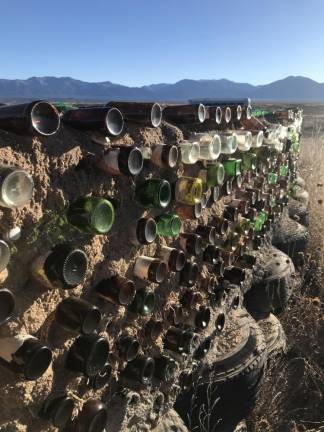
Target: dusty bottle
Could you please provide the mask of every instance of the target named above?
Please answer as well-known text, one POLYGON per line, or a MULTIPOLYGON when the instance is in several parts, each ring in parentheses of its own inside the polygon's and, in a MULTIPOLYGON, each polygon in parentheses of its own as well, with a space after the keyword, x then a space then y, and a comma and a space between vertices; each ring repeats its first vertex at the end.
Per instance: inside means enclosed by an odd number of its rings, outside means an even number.
POLYGON ((108 417, 108 413, 106 405, 97 399, 90 399, 85 402, 79 415, 75 421, 75 428, 70 431, 73 432, 104 432, 107 423, 108 417))
POLYGON ((220 125, 222 122, 222 117, 223 115, 222 110, 220 106, 206 106, 206 119, 208 119, 211 124, 214 124, 215 121, 216 125, 220 125))
POLYGON ((155 363, 153 358, 141 356, 127 363, 127 365, 122 374, 127 378, 140 383, 144 385, 150 384, 154 374, 155 368, 155 363))
POLYGON ((151 208, 166 208, 170 204, 171 198, 171 189, 170 184, 167 180, 159 179, 150 179, 136 185, 135 197, 136 201, 144 207, 151 208))
POLYGON ((33 180, 29 173, 24 170, 20 168, 1 165, 0 168, 0 206, 10 208, 14 208, 21 207, 29 203, 33 196, 34 184, 33 180))
POLYGON ((18 335, 0 339, 0 365, 1 365, 22 376, 27 380, 35 380, 42 376, 48 368, 52 360, 52 352, 47 346, 36 338, 30 335, 18 335))
POLYGON ((225 196, 227 196, 231 194, 233 189, 233 181, 234 177, 230 177, 232 178, 227 179, 222 186, 222 194, 225 196))
POLYGON ((252 190, 237 190, 235 193, 235 199, 237 199, 245 201, 253 205, 256 201, 257 197, 256 192, 252 190))
POLYGON ((172 359, 166 356, 160 356, 162 357, 158 357, 154 358, 155 362, 155 366, 154 377, 158 379, 163 382, 167 382, 171 380, 178 368, 177 363, 172 359))
POLYGON ((236 176, 232 178, 232 189, 241 189, 242 187, 243 181, 242 176, 241 174, 237 174, 236 176))
POLYGON ((175 145, 159 144, 155 144, 153 147, 151 156, 150 161, 155 165, 162 168, 173 168, 177 165, 179 153, 178 151, 178 147, 175 145))
POLYGON ((159 127, 162 119, 162 108, 158 103, 148 102, 119 101, 110 101, 106 106, 118 108, 121 112, 126 122, 131 123, 137 124, 149 127, 159 127))
POLYGON ((255 171, 257 166, 257 155, 256 157, 255 153, 247 152, 242 154, 242 172, 255 171))
POLYGON ((121 112, 115 107, 111 108, 102 106, 98 107, 77 108, 66 111, 62 118, 63 122, 69 126, 76 129, 90 131, 94 131, 104 135, 105 136, 117 136, 121 134, 124 126, 124 121, 121 112))
POLYGON ((163 321, 157 321, 153 319, 150 319, 145 326, 145 336, 152 341, 157 341, 155 340, 159 337, 163 330, 163 321))
POLYGON ((177 214, 181 219, 181 220, 194 219, 198 219, 202 214, 202 206, 201 202, 199 202, 193 206, 191 205, 187 205, 177 206, 175 210, 177 214))
POLYGON ((241 212, 240 208, 238 206, 238 202, 240 202, 240 200, 234 200, 224 207, 223 217, 228 220, 233 222, 237 222, 238 221, 238 217, 241 212))
POLYGON ((183 285, 191 287, 195 284, 198 278, 199 273, 199 269, 197 263, 189 261, 186 261, 185 265, 181 272, 180 273, 180 284, 183 285))
POLYGON ((206 356, 210 349, 211 348, 212 342, 210 338, 205 338, 200 344, 196 350, 194 354, 194 358, 198 360, 199 360, 206 356))
POLYGON ((159 255, 162 261, 166 263, 168 267, 169 270, 178 272, 182 270, 185 264, 186 260, 185 254, 182 251, 175 248, 168 247, 166 246, 162 246, 159 255))
POLYGON ((211 314, 210 307, 200 306, 201 307, 197 310, 191 310, 188 317, 186 318, 185 323, 185 324, 190 326, 200 331, 205 329, 207 328, 210 321, 211 314))
POLYGON ((191 354, 193 350, 197 340, 197 336, 193 332, 189 331, 185 331, 175 327, 170 327, 167 332, 164 338, 164 346, 166 350, 172 351, 179 354, 191 354))
POLYGON ((117 340, 116 344, 118 352, 120 358, 127 362, 129 362, 135 359, 139 353, 140 345, 137 339, 134 338, 129 336, 122 336, 117 340))
POLYGON ((225 173, 226 177, 234 177, 241 173, 241 168, 242 160, 240 159, 230 158, 228 159, 223 161, 223 165, 225 170, 225 173))
POLYGON ((184 141, 180 143, 181 159, 182 163, 190 165, 194 164, 198 161, 200 153, 200 146, 199 142, 196 142, 184 141))
POLYGON ((215 329, 219 332, 220 332, 224 329, 226 321, 226 319, 224 313, 221 313, 217 315, 215 322, 215 329))
POLYGON ((9 245, 3 240, 0 240, 0 272, 4 271, 6 268, 10 260, 11 254, 9 245))
POLYGON ((214 186, 216 187, 212 187, 211 200, 212 203, 216 203, 218 200, 220 196, 220 190, 219 186, 214 186))
POLYGON ((152 314, 153 311, 155 306, 155 297, 154 292, 153 292, 146 288, 142 288, 137 291, 134 299, 132 303, 129 307, 130 312, 136 313, 143 316, 147 316, 151 314, 152 314))
POLYGON ((24 104, 0 106, 0 129, 20 134, 35 134, 47 136, 55 134, 58 130, 60 125, 60 117, 56 108, 48 102, 42 101, 35 101, 30 103, 24 104))
POLYGON ((246 275, 245 269, 237 267, 229 267, 231 268, 226 268, 224 271, 224 278, 228 280, 232 283, 235 284, 239 284, 242 282, 244 282, 246 275))
POLYGON ((134 275, 141 279, 146 279, 152 282, 159 283, 163 282, 166 277, 167 273, 167 266, 162 260, 145 256, 141 256, 136 259, 134 269, 134 275))
POLYGON ((80 372, 89 377, 96 375, 102 370, 108 360, 109 350, 109 345, 107 339, 98 335, 93 333, 93 334, 82 335, 77 338, 69 349, 65 365, 66 369, 76 372, 80 372))
POLYGON ((137 220, 129 229, 129 238, 131 243, 136 246, 141 245, 151 244, 156 239, 157 233, 157 224, 153 218, 144 218, 144 217, 137 220))
POLYGON ((257 148, 262 146, 264 138, 264 133, 262 130, 256 131, 258 130, 252 130, 252 148, 257 148))
MULTIPOLYGON (((189 309, 193 308, 196 304, 202 301, 203 299, 200 293, 192 290, 186 290, 183 294, 179 300, 183 308, 187 308, 189 309)), ((181 316, 183 322, 183 311, 180 312, 182 312, 181 316)))
POLYGON ((11 291, 5 288, 1 288, 3 289, 0 289, 0 325, 5 323, 12 317, 15 307, 15 297, 11 291))
POLYGON ((215 227, 217 234, 221 235, 222 236, 228 233, 229 229, 230 229, 229 222, 228 220, 223 218, 224 217, 220 217, 214 216, 211 222, 211 225, 215 227))
POLYGON ((53 395, 47 398, 44 403, 40 411, 40 416, 46 420, 51 422, 54 426, 58 428, 62 428, 71 420, 74 407, 74 400, 65 393, 58 395, 53 395))
POLYGON ((202 237, 207 243, 213 244, 215 243, 216 235, 217 234, 216 231, 215 227, 207 225, 198 225, 196 229, 196 233, 202 237))
POLYGON ((126 147, 115 148, 111 148, 106 151, 105 152, 102 158, 98 161, 97 165, 100 169, 109 174, 114 175, 134 176, 139 174, 143 167, 143 155, 140 149, 136 147, 132 146, 124 146, 126 147))
POLYGON ((97 330, 101 320, 101 314, 99 309, 94 305, 80 298, 74 297, 71 296, 61 301, 56 308, 55 317, 57 323, 71 330, 84 334, 92 333, 97 330))
POLYGON ((252 145, 252 143, 253 139, 252 134, 250 131, 240 130, 236 130, 235 133, 237 137, 237 147, 241 152, 245 152, 249 151, 252 145))
POLYGON ((218 284, 217 278, 214 276, 208 276, 201 279, 201 288, 205 291, 210 294, 212 294, 216 288, 218 284))
POLYGON ((103 387, 107 384, 108 384, 111 377, 112 368, 110 364, 107 362, 104 366, 96 375, 89 377, 88 378, 88 382, 90 387, 91 387, 95 390, 101 389, 103 387))
POLYGON ((86 254, 82 250, 74 249, 70 244, 62 244, 56 246, 50 251, 45 254, 38 257, 32 264, 31 268, 32 276, 45 287, 50 288, 55 288, 70 289, 75 287, 81 283, 86 275, 88 264, 88 259, 86 254))
POLYGON ((161 236, 169 236, 173 237, 178 236, 179 233, 182 225, 180 218, 177 215, 173 214, 163 214, 155 218, 157 226, 157 234, 161 236))
POLYGON ((187 105, 171 105, 164 108, 163 113, 163 118, 168 122, 177 124, 181 124, 204 123, 206 115, 206 110, 203 104, 189 104, 187 105))
POLYGON ((234 133, 225 133, 225 132, 220 134, 221 142, 221 153, 224 154, 232 154, 236 152, 238 146, 237 139, 237 135, 234 133))
POLYGON ((230 123, 232 118, 232 111, 230 106, 223 106, 222 109, 222 123, 226 125, 230 123))
POLYGON ((200 202, 202 198, 203 188, 202 180, 199 178, 183 177, 179 177, 175 185, 175 198, 177 202, 182 203, 188 205, 194 205, 200 202))
POLYGON ((198 235, 193 233, 181 233, 179 237, 179 243, 181 248, 186 252, 191 255, 197 255, 201 253, 202 249, 202 240, 201 236, 198 235))
POLYGON ((199 142, 200 150, 199 156, 199 160, 215 160, 219 157, 221 150, 221 142, 220 137, 216 134, 211 135, 204 133, 195 133, 195 132, 191 134, 190 139, 195 142, 199 142))
POLYGON ((274 172, 269 172, 268 175, 268 184, 271 185, 276 185, 278 180, 278 175, 274 172))
POLYGON ((215 263, 213 266, 213 272, 216 276, 221 277, 223 277, 224 276, 225 264, 223 257, 224 257, 224 251, 221 251, 220 256, 220 257, 215 263))
POLYGON ((136 292, 135 286, 134 282, 124 277, 117 275, 115 275, 107 279, 104 279, 95 286, 95 290, 99 293, 100 297, 112 303, 117 304, 124 306, 130 305, 134 299, 136 292))
POLYGON ((115 220, 115 210, 113 204, 107 199, 99 197, 90 196, 88 197, 81 197, 70 206, 67 214, 67 218, 70 224, 75 226, 82 231, 94 234, 105 234, 110 230, 115 220))
POLYGON ((225 170, 223 165, 220 161, 216 163, 207 165, 207 169, 203 179, 206 183, 208 187, 211 187, 220 186, 223 184, 225 177, 225 170))
POLYGON ((208 245, 205 249, 203 253, 203 261, 211 264, 215 264, 219 259, 221 255, 219 248, 213 245, 208 245))

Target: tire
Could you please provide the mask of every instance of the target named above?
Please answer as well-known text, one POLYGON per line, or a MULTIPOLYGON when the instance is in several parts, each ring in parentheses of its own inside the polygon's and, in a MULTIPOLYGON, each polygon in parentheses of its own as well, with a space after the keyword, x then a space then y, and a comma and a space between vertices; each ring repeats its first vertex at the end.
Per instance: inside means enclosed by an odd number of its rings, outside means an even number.
POLYGON ((292 187, 291 192, 291 194, 292 198, 300 202, 305 206, 307 207, 309 203, 309 193, 302 187, 296 184, 292 187))
POLYGON ((309 213, 308 209, 305 205, 298 201, 294 199, 293 199, 289 201, 288 208, 288 214, 290 218, 294 220, 307 227, 309 226, 309 213))
MULTIPOLYGON (((193 387, 179 396, 175 405, 176 409, 191 432, 205 431, 216 432, 233 432, 237 424, 252 411, 261 388, 266 366, 267 352, 262 331, 254 321, 249 317, 250 329, 249 336, 244 346, 238 350, 234 350, 221 360, 216 360, 212 363, 204 361, 196 376, 193 387), (208 412, 209 416, 204 416, 203 412, 208 412)), ((212 350, 208 354, 209 359, 216 354, 212 350)))
POLYGON ((274 227, 273 231, 272 244, 282 251, 286 253, 293 261, 295 265, 301 265, 301 258, 300 254, 305 252, 309 236, 308 229, 304 226, 293 220, 288 217, 288 215, 283 215, 283 216, 274 227))
POLYGON ((263 332, 267 348, 268 356, 268 360, 271 360, 280 355, 286 352, 286 336, 281 324, 278 318, 275 315, 271 314, 266 318, 258 321, 259 326, 263 332))
POLYGON ((271 312, 280 312, 284 310, 293 291, 300 283, 299 279, 296 275, 294 265, 291 259, 283 252, 272 246, 267 246, 260 251, 254 272, 252 288, 245 295, 245 305, 250 314, 256 319, 260 319, 268 317, 271 312))
POLYGON ((166 413, 161 420, 161 421, 153 430, 152 428, 152 432, 189 432, 187 428, 183 422, 181 418, 175 410, 172 409, 166 413))

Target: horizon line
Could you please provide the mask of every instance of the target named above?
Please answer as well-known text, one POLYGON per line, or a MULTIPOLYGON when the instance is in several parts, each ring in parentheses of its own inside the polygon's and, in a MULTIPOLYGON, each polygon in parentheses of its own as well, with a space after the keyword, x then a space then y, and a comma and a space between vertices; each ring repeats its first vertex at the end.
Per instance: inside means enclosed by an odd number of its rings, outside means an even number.
POLYGON ((38 76, 34 75, 27 78, 0 78, 0 81, 4 80, 9 81, 25 81, 36 78, 41 79, 47 78, 64 79, 70 79, 75 81, 79 81, 91 84, 100 84, 108 82, 115 85, 119 85, 127 87, 137 88, 148 87, 156 85, 175 85, 182 81, 227 81, 232 82, 238 84, 247 84, 256 87, 273 84, 273 83, 284 80, 288 78, 303 78, 308 79, 318 84, 324 84, 324 82, 317 81, 312 78, 306 76, 300 75, 289 75, 283 78, 277 79, 273 81, 262 84, 251 84, 250 82, 234 81, 227 78, 211 78, 207 79, 183 78, 177 81, 169 83, 163 82, 152 83, 150 84, 136 85, 120 84, 120 83, 107 80, 103 81, 87 81, 82 79, 74 78, 70 76, 60 76, 48 75, 38 76))

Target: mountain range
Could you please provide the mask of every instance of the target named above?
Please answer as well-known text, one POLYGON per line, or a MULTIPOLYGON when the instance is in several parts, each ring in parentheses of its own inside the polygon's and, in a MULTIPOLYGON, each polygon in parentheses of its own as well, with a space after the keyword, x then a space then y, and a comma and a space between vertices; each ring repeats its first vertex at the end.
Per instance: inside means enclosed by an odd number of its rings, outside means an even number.
POLYGON ((290 102, 314 101, 319 102, 324 100, 324 84, 302 76, 290 76, 265 85, 253 85, 246 83, 238 83, 226 79, 210 80, 198 80, 184 79, 173 84, 156 84, 139 87, 130 87, 113 83, 109 81, 94 83, 86 82, 67 77, 32 77, 25 80, 18 80, 0 79, 0 100, 18 100, 23 99, 27 100, 44 99, 56 100, 60 99, 71 100, 78 100, 105 101, 114 100, 169 101, 205 98, 218 98, 249 97, 254 100, 285 101, 290 102))

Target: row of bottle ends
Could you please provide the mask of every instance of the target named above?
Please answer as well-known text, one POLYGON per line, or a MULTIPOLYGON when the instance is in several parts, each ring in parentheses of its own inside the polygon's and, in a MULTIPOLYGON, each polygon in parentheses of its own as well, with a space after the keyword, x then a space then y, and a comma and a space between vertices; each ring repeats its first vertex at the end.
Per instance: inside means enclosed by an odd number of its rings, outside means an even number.
MULTIPOLYGON (((220 100, 207 102, 207 106, 201 103, 179 104, 168 105, 150 102, 134 102, 112 101, 106 104, 81 106, 58 103, 54 104, 44 101, 34 101, 30 103, 14 105, 8 105, 0 104, 0 129, 18 133, 48 136, 55 134, 59 130, 61 119, 66 124, 76 129, 100 132, 105 136, 115 137, 121 134, 124 128, 124 122, 136 125, 150 127, 156 127, 160 126, 162 119, 172 124, 200 124, 207 122, 209 126, 226 127, 231 123, 238 125, 245 119, 250 120, 252 115, 251 102, 249 98, 238 100, 220 100)), ((279 120, 291 122, 300 120, 302 113, 300 109, 276 111, 275 115, 279 120)))

